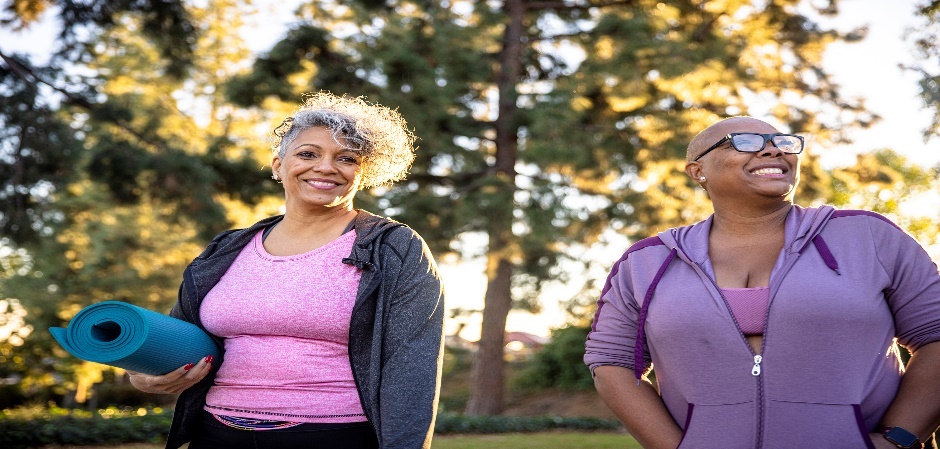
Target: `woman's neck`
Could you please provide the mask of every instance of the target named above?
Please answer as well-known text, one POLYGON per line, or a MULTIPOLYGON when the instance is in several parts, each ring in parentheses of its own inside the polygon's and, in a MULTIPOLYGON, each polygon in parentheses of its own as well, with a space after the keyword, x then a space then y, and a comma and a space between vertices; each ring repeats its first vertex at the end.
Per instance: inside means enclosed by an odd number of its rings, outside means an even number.
POLYGON ((323 210, 307 210, 301 211, 289 209, 285 214, 283 219, 279 226, 290 235, 298 237, 306 235, 315 235, 338 228, 345 228, 348 224, 357 214, 355 210, 351 208, 334 208, 323 210))
POLYGON ((732 208, 725 208, 715 205, 715 211, 711 230, 712 234, 732 235, 737 237, 756 236, 762 236, 774 231, 783 232, 786 218, 793 205, 788 202, 773 208, 754 208, 748 209, 732 208))

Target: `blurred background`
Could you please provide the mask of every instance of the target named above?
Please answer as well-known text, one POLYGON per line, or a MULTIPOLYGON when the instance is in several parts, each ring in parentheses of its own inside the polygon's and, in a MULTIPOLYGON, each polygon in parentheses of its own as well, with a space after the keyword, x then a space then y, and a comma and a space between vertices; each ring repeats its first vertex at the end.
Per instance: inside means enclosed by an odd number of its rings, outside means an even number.
POLYGON ((666 228, 700 221, 711 212, 703 192, 683 174, 685 146, 695 133, 723 116, 753 115, 808 138, 798 204, 870 209, 888 216, 940 258, 940 2, 933 0, 681 0, 299 1, 170 0, 112 1, 1 0, 0 27, 0 406, 7 411, 39 408, 97 410, 115 406, 151 411, 174 400, 139 393, 127 384, 122 370, 76 360, 51 340, 47 327, 64 325, 85 305, 115 298, 166 313, 175 300, 183 269, 215 234, 280 212, 280 186, 270 179, 270 131, 300 103, 303 93, 324 90, 368 99, 400 110, 418 135, 419 155, 407 181, 360 193, 356 206, 408 223, 428 241, 445 277, 448 308, 443 411, 471 415, 550 414, 611 417, 593 395, 589 373, 579 360, 596 300, 608 270, 632 242, 666 228), (493 377, 470 379, 472 363, 493 377))

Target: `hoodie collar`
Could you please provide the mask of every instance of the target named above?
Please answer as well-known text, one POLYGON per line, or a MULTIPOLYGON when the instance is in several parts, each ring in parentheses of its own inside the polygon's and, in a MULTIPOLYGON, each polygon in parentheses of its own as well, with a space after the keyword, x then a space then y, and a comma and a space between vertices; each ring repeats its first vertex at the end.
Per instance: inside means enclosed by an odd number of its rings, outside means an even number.
MULTIPOLYGON (((804 208, 793 204, 785 220, 785 238, 784 251, 787 255, 796 252, 801 252, 822 229, 835 210, 832 206, 823 206, 815 208, 804 208)), ((676 249, 680 257, 701 266, 706 266, 708 259, 708 237, 714 218, 713 214, 706 219, 691 226, 667 229, 657 235, 669 249, 676 249)))
POLYGON ((371 246, 374 240, 389 230, 404 225, 401 223, 391 219, 375 215, 364 210, 357 209, 358 214, 354 219, 353 225, 357 234, 356 241, 356 246, 367 247, 371 246))

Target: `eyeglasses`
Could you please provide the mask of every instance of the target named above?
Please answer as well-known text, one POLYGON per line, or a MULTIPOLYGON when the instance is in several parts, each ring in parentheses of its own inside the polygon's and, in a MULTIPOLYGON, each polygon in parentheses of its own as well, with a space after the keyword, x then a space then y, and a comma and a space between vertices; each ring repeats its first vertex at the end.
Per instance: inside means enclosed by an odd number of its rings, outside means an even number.
POLYGON ((706 154, 722 145, 725 142, 730 141, 733 148, 738 152, 755 153, 764 149, 768 141, 784 153, 793 154, 798 154, 802 152, 804 145, 804 140, 802 136, 791 134, 787 134, 775 133, 771 134, 749 133, 731 133, 726 136, 707 149, 692 161, 697 161, 706 154))

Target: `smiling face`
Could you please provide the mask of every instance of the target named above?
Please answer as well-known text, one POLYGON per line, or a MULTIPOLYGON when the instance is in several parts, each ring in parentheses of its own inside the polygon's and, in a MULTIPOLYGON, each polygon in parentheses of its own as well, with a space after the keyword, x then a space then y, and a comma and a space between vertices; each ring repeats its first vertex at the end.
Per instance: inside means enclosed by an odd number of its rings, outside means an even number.
POLYGON ((800 176, 800 155, 784 153, 768 141, 762 150, 755 153, 737 152, 728 140, 696 161, 692 160, 731 132, 749 132, 766 134, 779 132, 776 128, 762 121, 749 117, 736 117, 716 123, 695 137, 690 145, 686 172, 695 180, 701 183, 714 201, 725 198, 740 199, 757 197, 783 200, 791 202, 800 176))
POLYGON ((302 131, 287 147, 283 157, 277 156, 272 160, 272 169, 282 181, 285 193, 287 211, 297 208, 306 209, 328 208, 353 209, 352 202, 360 187, 362 174, 361 157, 335 140, 330 130, 324 127, 314 127, 302 131))

